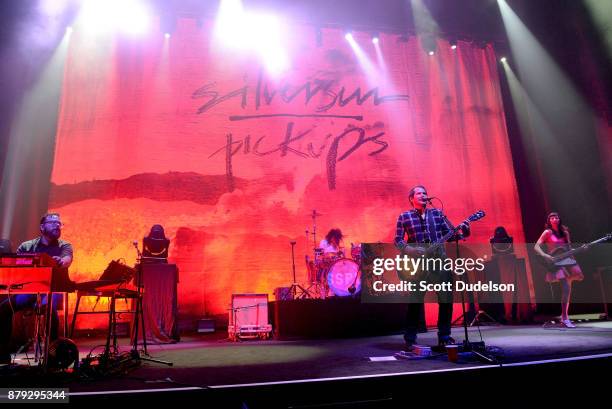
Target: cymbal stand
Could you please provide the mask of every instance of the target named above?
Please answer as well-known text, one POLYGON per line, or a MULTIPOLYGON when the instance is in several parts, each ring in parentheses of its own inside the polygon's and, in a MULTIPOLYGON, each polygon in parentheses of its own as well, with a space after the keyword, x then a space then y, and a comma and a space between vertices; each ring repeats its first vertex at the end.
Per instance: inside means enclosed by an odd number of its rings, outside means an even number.
POLYGON ((311 260, 308 254, 309 252, 309 248, 310 232, 308 228, 305 231, 306 238, 305 247, 305 262, 307 267, 309 284, 307 289, 312 295, 313 293, 313 298, 318 298, 319 290, 319 284, 317 278, 317 269, 315 261, 315 257, 311 260))
POLYGON ((311 234, 307 229, 306 232, 307 236, 312 235, 313 245, 312 249, 313 253, 313 259, 316 271, 314 275, 315 275, 315 280, 308 288, 309 291, 312 291, 311 298, 313 293, 315 294, 313 298, 325 298, 326 285, 320 282, 318 278, 324 274, 318 271, 319 265, 320 260, 318 258, 316 249, 318 248, 317 239, 316 240, 317 231, 317 227, 316 220, 317 216, 321 216, 322 215, 315 210, 317 209, 313 209, 311 214, 312 222, 312 230, 311 234))
POLYGON ((313 223, 313 229, 312 233, 313 237, 313 252, 318 246, 317 247, 316 237, 316 233, 317 229, 316 224, 316 218, 319 214, 316 211, 316 209, 313 209, 311 216, 313 223))

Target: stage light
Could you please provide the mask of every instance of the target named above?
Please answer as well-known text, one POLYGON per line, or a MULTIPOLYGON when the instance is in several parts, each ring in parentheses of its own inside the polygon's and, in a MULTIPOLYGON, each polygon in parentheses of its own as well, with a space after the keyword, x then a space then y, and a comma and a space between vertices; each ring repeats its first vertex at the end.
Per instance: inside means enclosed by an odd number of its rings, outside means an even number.
POLYGON ((216 20, 214 32, 216 40, 225 47, 235 49, 246 48, 245 42, 248 42, 249 37, 247 27, 248 20, 241 1, 239 0, 222 0, 220 4, 218 14, 216 20))
POLYGON ((457 48, 457 40, 453 39, 449 40, 449 42, 451 46, 450 48, 453 50, 456 50, 457 48))
POLYGON ((148 11, 142 2, 134 0, 130 1, 123 0, 121 8, 122 11, 119 15, 119 28, 123 31, 132 34, 141 34, 146 32, 149 28, 151 19, 148 11))
MULTIPOLYGON (((374 65, 365 51, 361 47, 351 34, 347 39, 347 40, 358 61, 359 65, 365 74, 369 85, 370 83, 373 87, 376 82, 381 76, 380 72, 374 65)), ((376 43, 374 43, 374 47, 379 51, 379 45, 376 43)))
POLYGON ((170 38, 176 29, 176 15, 169 13, 162 13, 160 17, 159 28, 160 32, 164 34, 165 38, 170 38))
POLYGON ((105 1, 89 0, 83 4, 79 17, 79 22, 88 32, 96 34, 102 34, 111 32, 117 30, 130 34, 144 34, 150 27, 150 13, 144 2, 139 0, 109 0, 105 1))
POLYGON ((434 55, 437 49, 437 38, 435 35, 429 34, 424 34, 426 35, 422 35, 420 39, 423 50, 429 55, 432 56, 434 55))
POLYGON ((352 34, 350 31, 345 33, 345 39, 348 41, 353 41, 354 39, 352 34))
POLYGON ((374 44, 378 44, 379 42, 379 34, 377 33, 373 33, 372 36, 372 43, 374 44))
POLYGON ((374 47, 376 52, 377 62, 379 69, 380 76, 386 81, 386 76, 387 78, 388 73, 385 61, 382 53, 381 48, 379 43, 374 43, 374 47))
POLYGON ((290 32, 281 19, 274 15, 244 11, 241 0, 225 0, 221 3, 214 30, 216 42, 224 48, 240 51, 246 54, 255 53, 268 72, 273 75, 278 75, 289 68, 290 64, 289 55, 287 51, 290 32))
POLYGON ((451 44, 451 49, 454 50, 458 47, 456 46, 458 45, 454 44, 452 46, 451 44))
POLYGON ((69 4, 68 0, 40 0, 39 5, 41 11, 45 14, 51 17, 56 17, 61 15, 66 9, 69 4))
POLYGON ((71 26, 67 26, 66 29, 66 34, 71 34, 73 31, 73 27, 71 26))
POLYGON ((251 35, 249 48, 256 50, 257 54, 269 73, 275 76, 280 74, 289 68, 290 62, 286 44, 289 30, 277 16, 266 14, 251 14, 248 14, 248 28, 251 35))
POLYGON ((505 56, 500 59, 500 60, 502 63, 506 63, 507 62, 507 58, 505 56))
POLYGON ((148 260, 142 260, 149 263, 167 263, 169 244, 170 246, 170 240, 166 238, 163 226, 158 224, 152 226, 148 236, 144 237, 142 245, 143 249, 142 254, 142 258, 148 260))

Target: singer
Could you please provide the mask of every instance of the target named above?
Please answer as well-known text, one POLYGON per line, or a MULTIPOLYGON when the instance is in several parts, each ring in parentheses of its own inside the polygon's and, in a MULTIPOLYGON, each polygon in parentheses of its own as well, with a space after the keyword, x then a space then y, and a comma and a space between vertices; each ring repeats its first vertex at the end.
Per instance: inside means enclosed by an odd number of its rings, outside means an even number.
MULTIPOLYGON (((73 249, 71 243, 60 239, 62 226, 59 213, 47 213, 40 219, 40 236, 21 244, 16 251, 20 254, 31 253, 45 253, 52 257, 57 264, 53 271, 54 276, 60 277, 62 284, 67 290, 73 284, 68 275, 68 268, 72 262, 73 256, 73 249)), ((12 329, 12 318, 14 312, 35 307, 37 298, 35 294, 19 294, 3 301, 0 305, 0 363, 10 363, 10 354, 9 345, 12 329)), ((57 339, 59 322, 57 308, 62 302, 62 295, 55 293, 53 297, 52 324, 50 337, 52 341, 57 339)), ((42 298, 42 305, 47 305, 46 294, 42 298)))
MULTIPOLYGON (((426 254, 427 245, 441 241, 445 234, 452 230, 453 226, 440 209, 432 208, 428 210, 427 205, 431 200, 425 187, 420 184, 411 189, 408 196, 412 209, 404 212, 399 215, 396 226, 395 245, 403 253, 411 257, 419 258, 426 254)), ((439 306, 438 327, 438 343, 440 347, 456 342, 451 336, 451 324, 453 301, 452 286, 445 286, 451 290, 436 292, 439 306)), ((406 351, 411 351, 416 341, 419 319, 424 310, 424 299, 426 292, 422 291, 415 291, 410 293, 406 319, 406 328, 404 336, 406 351)), ((421 279, 434 284, 452 283, 452 271, 440 270, 428 271, 426 276, 421 279)), ((449 239, 450 242, 470 235, 469 224, 465 223, 459 226, 461 232, 449 239)), ((443 246, 436 254, 428 254, 429 257, 447 259, 443 246)))

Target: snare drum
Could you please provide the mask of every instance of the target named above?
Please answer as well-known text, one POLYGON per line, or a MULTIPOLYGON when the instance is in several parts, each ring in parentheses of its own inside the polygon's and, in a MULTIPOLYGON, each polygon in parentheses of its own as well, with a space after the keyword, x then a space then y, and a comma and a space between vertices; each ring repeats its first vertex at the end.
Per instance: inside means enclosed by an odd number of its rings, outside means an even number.
POLYGON ((315 248, 314 251, 315 256, 315 260, 316 260, 322 257, 324 253, 322 248, 315 248))
POLYGON ((352 295, 348 288, 355 287, 353 294, 359 292, 361 288, 360 271, 359 265, 355 261, 344 258, 336 261, 331 266, 327 274, 327 278, 328 286, 336 296, 348 296, 352 295))

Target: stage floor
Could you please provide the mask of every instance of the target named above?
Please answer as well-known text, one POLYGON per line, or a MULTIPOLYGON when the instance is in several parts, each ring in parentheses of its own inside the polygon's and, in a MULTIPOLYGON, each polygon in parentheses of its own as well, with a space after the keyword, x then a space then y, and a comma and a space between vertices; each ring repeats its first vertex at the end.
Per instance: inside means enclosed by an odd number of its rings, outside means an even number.
MULTIPOLYGON (((363 378, 396 375, 465 370, 491 365, 462 355, 458 363, 450 363, 445 356, 411 360, 393 358, 394 354, 400 351, 403 345, 402 334, 376 337, 326 340, 256 341, 230 342, 223 338, 224 334, 216 334, 186 336, 179 344, 149 345, 149 352, 152 357, 172 362, 173 367, 147 362, 122 378, 113 377, 100 380, 74 381, 67 385, 72 393, 193 387, 200 388, 220 388, 247 384, 280 383, 363 378)), ((612 353, 612 322, 579 323, 576 329, 535 326, 500 326, 480 328, 483 341, 497 354, 502 365, 511 365, 519 363, 537 363, 549 360, 562 360, 573 357, 604 356, 612 353)), ((100 339, 76 339, 82 357, 93 348, 102 343, 100 339)), ((435 329, 419 336, 419 344, 434 345, 437 339, 435 329)), ((452 334, 459 343, 464 339, 462 327, 455 327, 452 334)), ((478 328, 469 328, 470 341, 481 340, 478 328)), ((121 339, 122 350, 129 350, 127 339, 121 339)), ((100 346, 93 354, 103 352, 100 346)))

